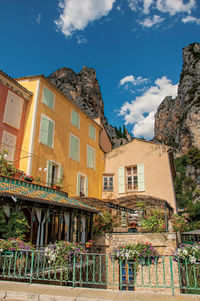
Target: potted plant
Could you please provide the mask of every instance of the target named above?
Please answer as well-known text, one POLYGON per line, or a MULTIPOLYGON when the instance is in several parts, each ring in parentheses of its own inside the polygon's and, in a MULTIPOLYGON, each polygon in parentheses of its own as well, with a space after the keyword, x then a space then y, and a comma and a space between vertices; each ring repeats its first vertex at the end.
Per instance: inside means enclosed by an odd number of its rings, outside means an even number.
POLYGON ((34 179, 33 176, 25 175, 24 178, 25 181, 29 182, 33 182, 34 179))
POLYGON ((108 211, 103 211, 103 212, 96 214, 94 214, 93 222, 93 226, 94 234, 99 235, 105 234, 107 232, 112 233, 115 227, 117 227, 119 224, 119 220, 117 216, 112 216, 112 214, 108 211))
POLYGON ((141 221, 141 227, 143 232, 152 233, 156 233, 165 232, 166 228, 166 223, 164 215, 158 210, 153 210, 148 214, 144 215, 141 221))

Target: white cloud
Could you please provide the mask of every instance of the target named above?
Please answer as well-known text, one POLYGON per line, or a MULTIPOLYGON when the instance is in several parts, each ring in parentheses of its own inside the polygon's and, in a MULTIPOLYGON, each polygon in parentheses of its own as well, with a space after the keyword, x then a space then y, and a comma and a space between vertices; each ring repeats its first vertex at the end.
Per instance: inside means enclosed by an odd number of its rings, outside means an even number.
POLYGON ((134 86, 139 85, 143 83, 148 81, 148 79, 144 78, 140 77, 142 76, 135 77, 132 75, 128 75, 130 76, 126 76, 120 80, 120 84, 121 86, 127 83, 130 83, 134 85, 134 86))
POLYGON ((130 102, 124 103, 120 110, 119 115, 125 119, 125 124, 133 124, 133 129, 132 131, 134 136, 137 137, 142 136, 147 139, 151 139, 154 135, 153 131, 154 125, 154 115, 156 111, 158 106, 163 100, 166 96, 171 95, 172 97, 176 97, 178 84, 174 85, 172 84, 171 80, 164 76, 162 78, 158 78, 155 82, 155 85, 152 86, 140 96, 137 97, 130 102))
POLYGON ((36 23, 39 25, 41 21, 41 13, 39 13, 36 18, 36 23))
POLYGON ((155 25, 157 25, 164 21, 164 18, 161 17, 157 15, 154 15, 152 18, 150 17, 145 18, 143 21, 139 21, 139 24, 143 26, 144 27, 150 28, 151 27, 155 25))
POLYGON ((77 30, 83 30, 89 23, 102 17, 107 15, 112 10, 115 0, 59 0, 59 7, 62 12, 59 17, 55 22, 58 28, 66 37, 70 36, 77 30))
POLYGON ((87 42, 86 38, 82 37, 84 36, 77 35, 77 44, 86 44, 87 42))
POLYGON ((195 8, 195 0, 186 0, 188 1, 180 0, 157 0, 157 9, 162 12, 169 13, 170 15, 174 15, 178 13, 182 13, 184 12, 191 13, 191 10, 195 8))
POLYGON ((195 17, 190 16, 186 16, 188 17, 182 18, 182 22, 185 23, 192 22, 193 23, 197 23, 195 24, 200 25, 200 17, 199 19, 195 17))

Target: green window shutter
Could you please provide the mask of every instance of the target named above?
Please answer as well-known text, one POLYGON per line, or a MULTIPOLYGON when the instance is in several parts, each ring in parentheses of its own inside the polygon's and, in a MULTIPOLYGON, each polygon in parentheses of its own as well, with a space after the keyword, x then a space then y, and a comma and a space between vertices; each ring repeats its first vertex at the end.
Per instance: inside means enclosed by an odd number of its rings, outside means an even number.
POLYGON ((63 169, 62 165, 59 165, 58 174, 58 184, 62 185, 63 175, 63 169))
POLYGON ((96 134, 94 126, 90 125, 89 126, 89 137, 94 140, 96 139, 96 134))
POLYGON ((86 186, 85 192, 85 196, 88 196, 88 178, 86 176, 85 181, 86 181, 86 185, 85 188, 86 186))
POLYGON ((79 196, 80 196, 80 175, 78 172, 77 177, 77 186, 76 195, 79 196))
POLYGON ((44 116, 42 116, 41 125, 40 141, 44 144, 50 146, 48 147, 52 147, 53 141, 54 127, 54 123, 50 120, 44 116))
POLYGON ((52 165, 51 161, 47 161, 47 180, 46 181, 48 186, 52 185, 51 184, 52 178, 52 165))
POLYGON ((80 122, 80 117, 78 113, 76 111, 72 110, 71 121, 72 124, 78 128, 80 127, 80 123, 79 120, 80 122))
POLYGON ((54 95, 48 88, 44 87, 42 99, 42 103, 43 103, 49 107, 53 110, 54 108, 54 95))
POLYGON ((79 161, 79 139, 72 135, 70 135, 70 158, 75 159, 73 160, 79 161))
POLYGON ((125 171, 124 167, 118 167, 118 192, 121 193, 125 193, 125 171))
POLYGON ((145 186, 144 171, 144 164, 137 164, 138 181, 138 191, 145 191, 145 186))
POLYGON ((87 166, 94 169, 95 167, 95 152, 93 148, 89 146, 87 146, 87 166))

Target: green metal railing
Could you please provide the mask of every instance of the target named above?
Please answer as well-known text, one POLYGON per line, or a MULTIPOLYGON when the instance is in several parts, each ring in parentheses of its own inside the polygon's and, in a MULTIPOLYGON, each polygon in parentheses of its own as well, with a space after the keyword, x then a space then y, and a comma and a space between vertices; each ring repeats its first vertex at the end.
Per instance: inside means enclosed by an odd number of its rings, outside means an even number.
POLYGON ((174 261, 173 256, 165 256, 157 258, 153 264, 149 258, 139 264, 135 262, 129 262, 115 261, 107 255, 103 254, 82 254, 77 257, 72 257, 68 261, 52 262, 45 255, 45 251, 28 251, 23 250, 12 252, 0 252, 0 280, 15 280, 42 283, 60 284, 73 287, 104 288, 110 288, 124 290, 142 290, 149 289, 156 290, 160 289, 166 291, 171 291, 173 295, 177 292, 197 294, 200 294, 200 266, 197 264, 190 265, 188 261, 174 261))

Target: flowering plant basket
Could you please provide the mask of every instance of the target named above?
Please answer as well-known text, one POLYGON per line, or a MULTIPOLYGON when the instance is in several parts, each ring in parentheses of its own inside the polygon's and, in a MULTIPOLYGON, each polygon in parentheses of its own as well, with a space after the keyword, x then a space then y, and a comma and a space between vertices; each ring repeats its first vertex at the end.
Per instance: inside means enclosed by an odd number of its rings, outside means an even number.
POLYGON ((200 244, 195 243, 191 245, 189 244, 183 244, 178 248, 177 248, 173 254, 174 258, 174 260, 179 262, 183 264, 200 264, 200 244))
POLYGON ((25 175, 24 178, 24 180, 29 182, 33 182, 34 178, 33 176, 25 175))
POLYGON ((78 244, 65 241, 60 241, 53 244, 51 244, 47 245, 44 250, 44 254, 47 258, 48 262, 49 263, 57 265, 64 265, 68 264, 73 263, 74 257, 76 260, 76 262, 79 262, 82 255, 86 253, 84 249, 81 245, 78 244))
POLYGON ((140 243, 136 244, 128 244, 124 246, 120 246, 117 248, 113 250, 113 252, 109 255, 115 260, 117 260, 123 262, 127 261, 132 262, 130 261, 136 262, 136 264, 146 265, 155 263, 159 255, 158 253, 151 244, 147 243, 140 243))
POLYGON ((11 238, 7 240, 1 239, 0 240, 0 251, 3 252, 12 252, 22 250, 28 251, 33 249, 33 247, 30 243, 26 243, 18 238, 11 238))

